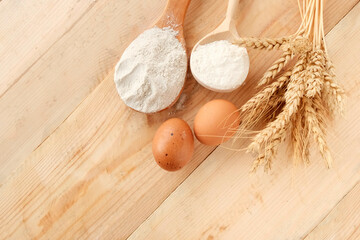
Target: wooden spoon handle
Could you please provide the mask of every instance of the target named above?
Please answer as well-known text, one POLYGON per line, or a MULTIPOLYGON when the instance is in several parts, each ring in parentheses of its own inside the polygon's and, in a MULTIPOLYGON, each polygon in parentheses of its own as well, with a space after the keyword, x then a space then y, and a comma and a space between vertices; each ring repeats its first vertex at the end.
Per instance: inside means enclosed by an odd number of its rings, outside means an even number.
POLYGON ((228 21, 233 21, 238 19, 239 18, 240 8, 240 0, 229 0, 226 14, 226 19, 228 19, 228 21))
POLYGON ((156 25, 156 26, 160 27, 164 27, 169 26, 177 30, 178 26, 182 26, 185 18, 186 12, 191 0, 168 0, 166 7, 162 15, 158 21, 156 25))
POLYGON ((167 7, 166 5, 166 10, 168 10, 168 13, 172 14, 177 21, 175 21, 179 24, 182 24, 184 21, 187 9, 189 5, 191 0, 168 0, 167 7))

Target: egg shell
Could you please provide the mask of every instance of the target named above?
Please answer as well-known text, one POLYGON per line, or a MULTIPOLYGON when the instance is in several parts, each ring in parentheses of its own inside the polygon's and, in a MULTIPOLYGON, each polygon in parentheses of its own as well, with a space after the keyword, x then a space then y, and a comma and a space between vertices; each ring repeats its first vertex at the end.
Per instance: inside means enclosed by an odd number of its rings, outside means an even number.
POLYGON ((158 165, 162 168, 169 171, 175 171, 180 169, 186 165, 192 157, 194 150, 194 139, 193 134, 190 127, 184 120, 177 118, 173 118, 166 121, 158 128, 153 139, 152 145, 152 149, 154 157, 158 165))
POLYGON ((208 145, 215 146, 227 141, 235 134, 235 129, 239 126, 240 122, 240 114, 236 106, 232 103, 226 100, 220 99, 216 99, 209 102, 202 106, 195 117, 194 124, 194 132, 197 139, 202 143, 208 145))

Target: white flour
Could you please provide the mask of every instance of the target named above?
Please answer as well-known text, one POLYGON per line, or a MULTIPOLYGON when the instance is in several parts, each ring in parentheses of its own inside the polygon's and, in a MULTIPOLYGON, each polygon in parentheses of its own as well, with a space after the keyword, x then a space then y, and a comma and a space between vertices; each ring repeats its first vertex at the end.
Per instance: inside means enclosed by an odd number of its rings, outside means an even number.
POLYGON ((234 90, 242 84, 248 75, 249 67, 249 57, 246 48, 237 46, 225 40, 221 40, 198 46, 192 54, 190 62, 191 70, 196 80, 205 87, 214 91, 227 92, 234 90))
POLYGON ((170 28, 165 28, 161 29, 156 27, 145 31, 136 38, 126 49, 117 65, 116 64, 114 79, 118 93, 126 105, 138 111, 146 113, 153 113, 164 109, 174 103, 183 87, 187 68, 187 56, 183 47, 176 37, 177 32, 170 28))

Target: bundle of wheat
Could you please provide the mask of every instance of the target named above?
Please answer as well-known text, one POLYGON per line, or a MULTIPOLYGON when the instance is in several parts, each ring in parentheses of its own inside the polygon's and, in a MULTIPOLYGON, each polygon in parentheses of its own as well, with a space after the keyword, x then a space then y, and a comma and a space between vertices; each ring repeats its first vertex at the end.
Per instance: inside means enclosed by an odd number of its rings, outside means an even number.
POLYGON ((309 163, 309 149, 311 138, 316 142, 321 154, 325 160, 327 167, 331 167, 333 161, 326 140, 326 121, 343 111, 344 92, 335 79, 334 67, 327 52, 324 35, 323 20, 323 0, 298 0, 302 22, 297 32, 290 36, 276 39, 258 38, 238 38, 235 43, 244 46, 257 49, 272 50, 281 49, 283 54, 265 73, 258 83, 259 87, 264 88, 240 108, 242 121, 241 125, 237 130, 237 138, 241 137, 249 129, 261 119, 269 119, 266 127, 256 134, 247 149, 258 154, 251 170, 256 170, 258 166, 263 165, 265 170, 270 170, 272 162, 276 155, 279 145, 290 131, 294 163, 300 162, 309 163), (293 67, 287 67, 289 61, 294 58, 298 60, 293 67))

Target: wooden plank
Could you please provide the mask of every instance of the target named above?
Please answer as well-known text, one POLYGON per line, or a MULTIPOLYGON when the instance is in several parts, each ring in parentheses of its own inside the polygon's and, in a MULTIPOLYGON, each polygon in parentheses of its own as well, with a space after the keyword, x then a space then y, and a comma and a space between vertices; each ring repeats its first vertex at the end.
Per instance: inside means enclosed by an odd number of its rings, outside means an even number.
POLYGON ((354 239, 352 240, 360 239, 360 183, 358 183, 336 206, 324 220, 313 230, 306 236, 305 240, 314 240, 347 239, 354 239))
MULTIPOLYGON (((175 190, 153 214, 131 235, 129 239, 283 239, 301 239, 323 219, 328 213, 360 179, 360 139, 359 135, 360 125, 359 119, 360 111, 358 104, 360 97, 359 81, 360 69, 353 65, 360 62, 360 25, 360 3, 327 35, 328 45, 331 57, 335 63, 339 77, 345 86, 348 94, 348 107, 345 119, 338 121, 330 130, 330 139, 331 146, 336 156, 336 166, 331 170, 326 169, 318 154, 313 154, 313 164, 306 168, 293 168, 284 149, 270 174, 258 173, 249 177, 248 173, 254 158, 241 152, 230 151, 223 148, 218 148, 175 190)), ((354 211, 350 217, 360 214, 359 204, 352 206, 345 203, 347 211, 342 213, 344 219, 347 212, 354 211)), ((356 228, 359 232, 358 225, 351 225, 360 221, 358 216, 354 221, 348 221, 345 231, 356 228)), ((342 225, 334 229, 338 237, 325 239, 341 239, 342 225)), ((357 196, 351 199, 353 203, 358 200, 359 195, 356 190, 352 195, 357 196)))
MULTIPOLYGON (((66 2, 60 1, 29 1, 12 1, 1 8, 2 15, 5 19, 8 14, 13 15, 19 5, 19 16, 10 22, 10 27, 0 32, 4 36, 0 38, 0 52, 11 57, 0 60, 3 89, 10 84, 16 82, 0 99, 0 183, 17 168, 30 153, 50 135, 99 83, 115 65, 119 55, 130 41, 161 13, 165 1, 156 1, 156 5, 149 1, 139 4, 133 1, 129 2, 113 0, 103 1, 76 1, 72 3, 68 0, 66 2), (39 7, 38 13, 33 9, 43 2, 47 2, 43 8, 39 7), (27 18, 22 18, 21 15, 27 16, 35 13, 27 24, 27 18), (35 50, 39 44, 40 50, 35 50), (130 10, 136 7, 136 11, 130 10), (25 38, 21 38, 21 33, 25 38), (1 61, 6 61, 3 65, 1 61)), ((0 26, 6 26, 5 20, 0 26)))
POLYGON ((46 53, 51 46, 63 35, 73 27, 86 11, 94 5, 94 1, 90 0, 86 0, 81 2, 75 0, 53 1, 43 1, 45 0, 33 1, 26 0, 24 1, 0 1, 0 56, 2 56, 0 60, 0 96, 2 96, 10 87, 16 83, 27 70, 46 53))
MULTIPOLYGON (((191 122, 196 112, 202 104, 211 99, 218 97, 226 98, 240 104, 250 97, 253 90, 251 79, 257 79, 275 56, 266 58, 254 51, 251 58, 258 63, 252 66, 249 81, 241 90, 231 94, 220 94, 208 91, 198 86, 193 79, 188 81, 180 103, 170 110, 154 115, 147 116, 128 110, 120 100, 115 90, 111 71, 107 76, 80 106, 61 124, 58 129, 31 154, 24 163, 0 189, 0 238, 25 238, 80 239, 89 237, 102 239, 125 238, 131 234, 203 160, 214 149, 196 143, 196 154, 188 166, 181 171, 174 173, 167 173, 160 169, 153 160, 151 154, 151 141, 154 131, 161 122, 170 117, 179 116, 191 122)), ((299 22, 299 18, 295 2, 285 2, 281 0, 257 1, 242 1, 243 12, 244 16, 239 27, 244 35, 254 35, 272 33, 287 34, 295 30, 299 22)), ((191 2, 185 29, 185 33, 190 47, 221 20, 226 7, 224 1, 208 0, 191 2)), ((335 0, 330 0, 327 6, 329 22, 335 24, 358 1, 348 1, 342 4, 335 0)), ((109 6, 105 3, 97 11, 103 16, 102 8, 108 10, 109 6)), ((144 8, 153 1, 142 1, 144 8)), ((95 24, 92 29, 103 27, 95 24)), ((328 30, 333 26, 327 24, 328 30)), ((119 57, 120 51, 115 56, 119 57)))

